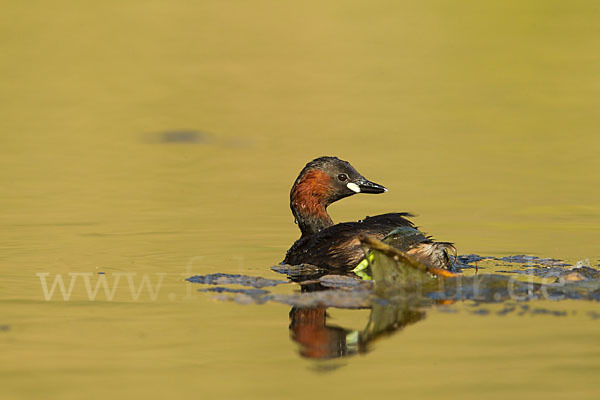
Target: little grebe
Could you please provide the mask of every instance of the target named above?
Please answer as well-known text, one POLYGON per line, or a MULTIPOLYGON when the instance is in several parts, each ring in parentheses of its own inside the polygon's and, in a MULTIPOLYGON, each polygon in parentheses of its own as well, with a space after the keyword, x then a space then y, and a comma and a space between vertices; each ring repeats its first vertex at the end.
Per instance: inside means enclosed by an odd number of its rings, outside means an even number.
POLYGON ((411 215, 407 213, 389 213, 366 218, 360 221, 334 224, 326 209, 333 202, 358 193, 383 193, 387 191, 385 187, 367 180, 347 162, 334 157, 320 157, 308 163, 300 173, 290 192, 290 207, 302 234, 288 251, 283 263, 293 265, 305 263, 329 269, 340 270, 351 270, 360 262, 364 255, 359 239, 360 234, 372 235, 380 240, 389 235, 389 244, 402 250, 414 258, 427 265, 439 268, 449 268, 450 262, 447 251, 455 249, 450 243, 434 242, 414 226, 406 217, 411 215))

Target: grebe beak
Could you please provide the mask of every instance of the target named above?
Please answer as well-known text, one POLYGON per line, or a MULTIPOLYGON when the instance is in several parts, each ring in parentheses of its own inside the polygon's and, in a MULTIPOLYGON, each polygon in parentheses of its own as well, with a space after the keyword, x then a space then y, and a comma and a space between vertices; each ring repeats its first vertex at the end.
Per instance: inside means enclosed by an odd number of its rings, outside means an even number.
POLYGON ((349 182, 347 185, 348 188, 356 193, 362 193, 377 194, 387 192, 387 188, 383 186, 367 180, 365 178, 361 178, 354 182, 349 182))

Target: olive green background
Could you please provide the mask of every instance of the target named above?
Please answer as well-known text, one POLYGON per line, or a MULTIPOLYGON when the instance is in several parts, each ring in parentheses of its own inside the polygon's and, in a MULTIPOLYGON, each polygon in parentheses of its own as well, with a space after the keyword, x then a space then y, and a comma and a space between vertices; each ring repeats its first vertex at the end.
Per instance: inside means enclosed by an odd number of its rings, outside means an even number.
MULTIPOLYGON (((288 333, 288 307, 282 305, 246 306, 215 301, 182 280, 195 273, 227 272, 278 278, 271 270, 299 234, 288 207, 290 185, 305 163, 319 155, 336 155, 351 162, 366 177, 390 188, 384 196, 352 196, 329 209, 335 221, 352 220, 383 212, 412 211, 418 225, 438 239, 455 243, 460 252, 499 256, 522 253, 598 264, 600 231, 600 135, 600 5, 594 1, 114 1, 57 1, 2 2, 0 21, 0 326, 0 387, 1 398, 115 398, 135 397, 255 398, 386 397, 449 398, 598 398, 600 324, 587 314, 599 305, 587 302, 533 302, 541 307, 568 311, 568 317, 510 315, 503 317, 471 315, 468 302, 453 306, 458 313, 429 312, 427 319, 377 343, 366 356, 321 363, 301 359, 288 333), (66 275, 79 272, 98 273, 136 273, 136 283, 146 274, 154 284, 165 273, 156 301, 144 291, 135 302, 123 280, 111 302, 101 293, 91 302, 80 280, 70 300, 45 300, 38 273, 66 275), (196 143, 162 143, 160 132, 181 130, 203 132, 196 143)), ((367 322, 369 312, 332 310, 332 323, 360 328, 367 322)))

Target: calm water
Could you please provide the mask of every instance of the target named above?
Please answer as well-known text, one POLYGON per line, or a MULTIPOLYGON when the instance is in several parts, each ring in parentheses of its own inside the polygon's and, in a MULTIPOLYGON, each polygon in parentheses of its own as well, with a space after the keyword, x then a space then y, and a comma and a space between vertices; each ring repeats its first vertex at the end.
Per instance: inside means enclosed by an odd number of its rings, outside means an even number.
MULTIPOLYGON (((194 274, 225 272, 281 278, 270 271, 299 233, 288 208, 288 190, 303 164, 324 153, 350 160, 361 173, 391 189, 385 196, 355 196, 331 207, 333 219, 341 222, 387 211, 413 211, 419 226, 439 239, 455 242, 460 252, 489 255, 526 254, 599 264, 600 252, 600 135, 600 8, 595 1, 382 2, 144 1, 69 2, 4 2, 0 19, 1 58, 0 63, 0 396, 4 398, 79 398, 192 396, 206 398, 306 398, 341 396, 447 398, 598 398, 597 376, 600 371, 600 320, 589 315, 600 310, 594 302, 532 302, 532 307, 567 311, 569 315, 476 315, 468 302, 451 305, 453 312, 430 309, 425 319, 373 344, 367 355, 322 362, 302 358, 289 336, 289 306, 273 304, 244 306, 216 301, 183 279, 194 274), (50 283, 60 273, 68 286, 71 273, 85 273, 94 287, 100 271, 112 285, 118 273, 124 274, 110 302, 101 288, 95 301, 88 300, 83 274, 76 278, 69 302, 56 293, 46 302, 39 274, 50 283), (196 131, 195 140, 161 140, 161 132, 196 131), (135 301, 128 282, 137 290, 145 275, 157 290, 154 297, 144 288, 135 301)), ((360 330, 368 322, 369 311, 330 310, 332 324, 360 330)))

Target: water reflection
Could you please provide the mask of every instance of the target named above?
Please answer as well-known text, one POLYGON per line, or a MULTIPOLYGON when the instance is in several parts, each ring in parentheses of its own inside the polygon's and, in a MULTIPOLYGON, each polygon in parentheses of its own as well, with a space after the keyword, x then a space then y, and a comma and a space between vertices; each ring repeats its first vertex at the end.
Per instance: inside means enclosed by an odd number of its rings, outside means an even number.
MULTIPOLYGON (((422 303, 416 303, 408 299, 393 302, 382 299, 376 299, 368 308, 370 312, 368 321, 362 330, 351 329, 328 323, 329 316, 327 312, 330 307, 323 305, 306 307, 300 306, 293 306, 289 312, 290 321, 289 330, 291 339, 301 347, 299 353, 302 357, 322 360, 345 357, 366 353, 371 349, 370 345, 379 338, 395 334, 407 326, 414 324, 424 319, 426 314, 422 303)), ((301 293, 313 293, 319 291, 333 290, 318 283, 301 284, 301 293)), ((298 280, 298 275, 293 279, 298 280)))
POLYGON ((327 320, 328 316, 326 307, 292 307, 290 314, 290 337, 301 346, 299 353, 304 357, 314 359, 328 359, 349 356, 366 351, 359 338, 359 332, 334 325, 328 325, 327 320))
POLYGON ((396 304, 390 305, 374 304, 371 308, 368 324, 361 330, 353 330, 327 323, 328 314, 326 306, 312 307, 292 307, 290 314, 290 338, 301 346, 299 353, 302 357, 314 359, 328 359, 345 357, 368 352, 372 342, 381 337, 393 334, 407 326, 424 319, 426 312, 416 309, 412 309, 405 304, 396 304))

